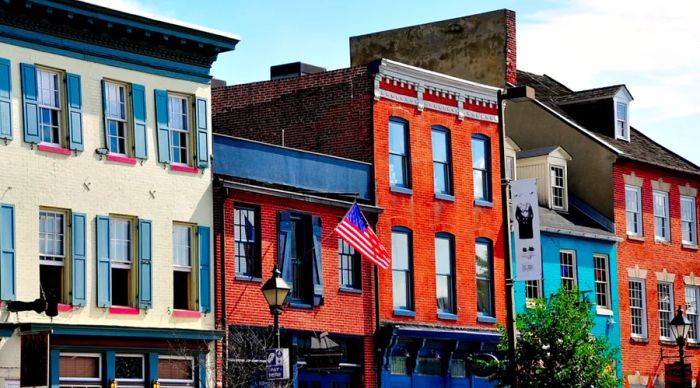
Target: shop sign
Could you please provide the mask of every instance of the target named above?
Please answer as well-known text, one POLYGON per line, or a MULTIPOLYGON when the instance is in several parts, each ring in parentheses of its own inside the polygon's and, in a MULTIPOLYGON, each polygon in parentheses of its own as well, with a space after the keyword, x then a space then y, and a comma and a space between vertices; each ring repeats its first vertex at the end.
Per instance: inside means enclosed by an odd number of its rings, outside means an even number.
POLYGON ((286 380, 290 378, 289 349, 285 348, 274 348, 272 349, 268 349, 266 371, 268 380, 286 380))

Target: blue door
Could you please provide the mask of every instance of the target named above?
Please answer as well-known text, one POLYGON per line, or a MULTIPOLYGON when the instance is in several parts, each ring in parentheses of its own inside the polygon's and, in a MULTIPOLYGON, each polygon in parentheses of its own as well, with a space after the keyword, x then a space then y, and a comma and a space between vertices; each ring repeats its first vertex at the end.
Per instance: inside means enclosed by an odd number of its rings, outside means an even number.
POLYGON ((349 372, 336 371, 330 372, 322 372, 300 371, 298 375, 297 388, 354 388, 358 385, 353 381, 353 373, 349 372))

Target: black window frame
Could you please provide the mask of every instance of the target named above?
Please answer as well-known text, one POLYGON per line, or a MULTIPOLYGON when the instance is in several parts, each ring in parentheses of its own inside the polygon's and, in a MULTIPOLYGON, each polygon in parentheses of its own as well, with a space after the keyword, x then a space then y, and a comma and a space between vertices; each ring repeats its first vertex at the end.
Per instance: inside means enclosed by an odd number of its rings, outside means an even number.
POLYGON ((448 232, 439 232, 435 234, 435 255, 436 263, 435 261, 436 275, 436 300, 437 298, 437 290, 438 284, 437 279, 441 276, 449 276, 449 282, 448 284, 449 288, 448 293, 450 309, 440 309, 439 304, 437 306, 438 315, 445 314, 452 315, 456 314, 457 299, 456 296, 456 275, 455 242, 455 236, 448 232), (438 273, 437 258, 437 239, 446 239, 449 243, 449 260, 450 274, 448 275, 438 273))
POLYGON ((362 291, 362 268, 361 255, 352 246, 342 239, 338 237, 339 280, 340 290, 345 290, 362 291), (347 273, 350 281, 351 282, 347 283, 345 273, 347 273), (350 268, 346 268, 345 264, 350 263, 350 268))
POLYGON ((452 160, 452 154, 450 129, 441 125, 433 125, 431 128, 431 144, 432 148, 431 151, 434 151, 435 141, 434 133, 439 132, 445 134, 445 145, 444 143, 446 159, 444 162, 435 160, 435 152, 433 152, 433 176, 434 190, 436 195, 445 195, 450 196, 454 195, 452 160), (438 192, 436 185, 436 178, 439 164, 445 175, 445 188, 443 192, 438 192))
POLYGON ((394 116, 390 116, 387 128, 388 134, 389 166, 389 186, 401 189, 410 190, 412 186, 411 172, 410 139, 409 130, 410 126, 408 121, 402 118, 394 116), (391 123, 399 124, 403 127, 404 143, 404 154, 391 153, 391 123), (392 156, 400 156, 402 159, 403 175, 402 173, 403 184, 398 184, 392 183, 391 178, 391 174, 392 156))
POLYGON ((296 258, 292 256, 290 258, 290 264, 295 265, 294 260, 301 261, 295 264, 301 266, 301 274, 297 274, 303 279, 295 279, 295 268, 292 269, 292 288, 289 293, 289 299, 290 303, 300 305, 312 305, 314 293, 313 274, 313 267, 314 263, 313 254, 313 229, 312 216, 310 213, 290 211, 290 220, 292 223, 291 235, 298 240, 296 242, 297 253, 301 253, 301 257, 296 258), (299 225, 300 236, 298 235, 294 225, 299 225), (298 291, 301 295, 297 294, 298 291))
POLYGON ((408 268, 407 270, 397 270, 393 268, 394 259, 392 261, 392 307, 395 313, 399 311, 415 312, 414 281, 413 245, 413 233, 411 229, 403 226, 393 226, 391 232, 393 237, 394 233, 405 234, 407 238, 408 268), (407 277, 406 291, 407 301, 406 306, 399 306, 398 308, 394 302, 393 281, 393 275, 394 271, 398 271, 407 272, 407 277))
POLYGON ((488 136, 481 134, 473 134, 471 138, 472 155, 472 178, 474 179, 477 171, 485 175, 484 176, 482 189, 484 193, 484 198, 477 198, 475 189, 473 192, 475 202, 491 202, 493 197, 491 181, 492 176, 491 153, 491 140, 488 136), (484 157, 485 165, 483 169, 475 167, 474 153, 475 141, 484 144, 484 157))
POLYGON ((476 245, 485 245, 487 249, 487 256, 489 271, 489 294, 489 311, 480 311, 478 299, 479 285, 479 281, 484 279, 480 278, 478 272, 475 273, 477 285, 477 317, 492 318, 496 318, 495 309, 494 280, 495 279, 494 272, 494 259, 493 240, 483 237, 478 237, 475 242, 475 260, 477 256, 476 251, 476 245))
POLYGON ((233 231, 234 237, 234 260, 235 274, 236 278, 253 279, 260 280, 262 276, 262 263, 261 240, 261 217, 260 206, 246 203, 236 202, 234 205, 233 231), (237 234, 240 227, 245 227, 245 225, 236 223, 235 216, 239 210, 244 211, 253 212, 254 222, 254 240, 252 243, 239 241, 237 234), (252 245, 252 251, 255 255, 247 264, 249 268, 253 269, 246 272, 240 272, 240 260, 243 258, 239 256, 239 248, 240 244, 248 244, 252 245))

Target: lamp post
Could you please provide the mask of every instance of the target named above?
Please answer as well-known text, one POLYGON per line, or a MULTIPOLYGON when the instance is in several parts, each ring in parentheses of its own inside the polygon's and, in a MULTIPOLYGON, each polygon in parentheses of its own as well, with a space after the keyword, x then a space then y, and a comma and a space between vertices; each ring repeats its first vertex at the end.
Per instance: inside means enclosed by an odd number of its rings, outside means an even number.
POLYGON ((675 316, 669 323, 672 336, 675 337, 679 349, 680 367, 683 378, 683 382, 686 383, 685 378, 684 348, 687 336, 691 326, 690 322, 683 314, 681 306, 679 305, 675 316))
POLYGON ((261 290, 270 308, 270 311, 274 318, 274 324, 273 328, 276 339, 276 347, 280 349, 280 335, 278 318, 282 311, 285 300, 291 288, 281 276, 277 264, 275 264, 272 273, 272 277, 267 280, 261 288, 261 290))

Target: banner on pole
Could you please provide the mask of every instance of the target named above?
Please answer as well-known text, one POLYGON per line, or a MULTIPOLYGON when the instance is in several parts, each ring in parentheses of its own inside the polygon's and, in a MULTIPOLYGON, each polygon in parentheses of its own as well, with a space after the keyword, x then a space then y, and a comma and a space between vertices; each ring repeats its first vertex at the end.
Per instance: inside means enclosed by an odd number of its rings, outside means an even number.
POLYGON ((515 240, 515 264, 516 281, 537 280, 542 279, 542 266, 540 236, 540 220, 536 178, 512 181, 510 185, 512 202, 512 212, 515 240))

